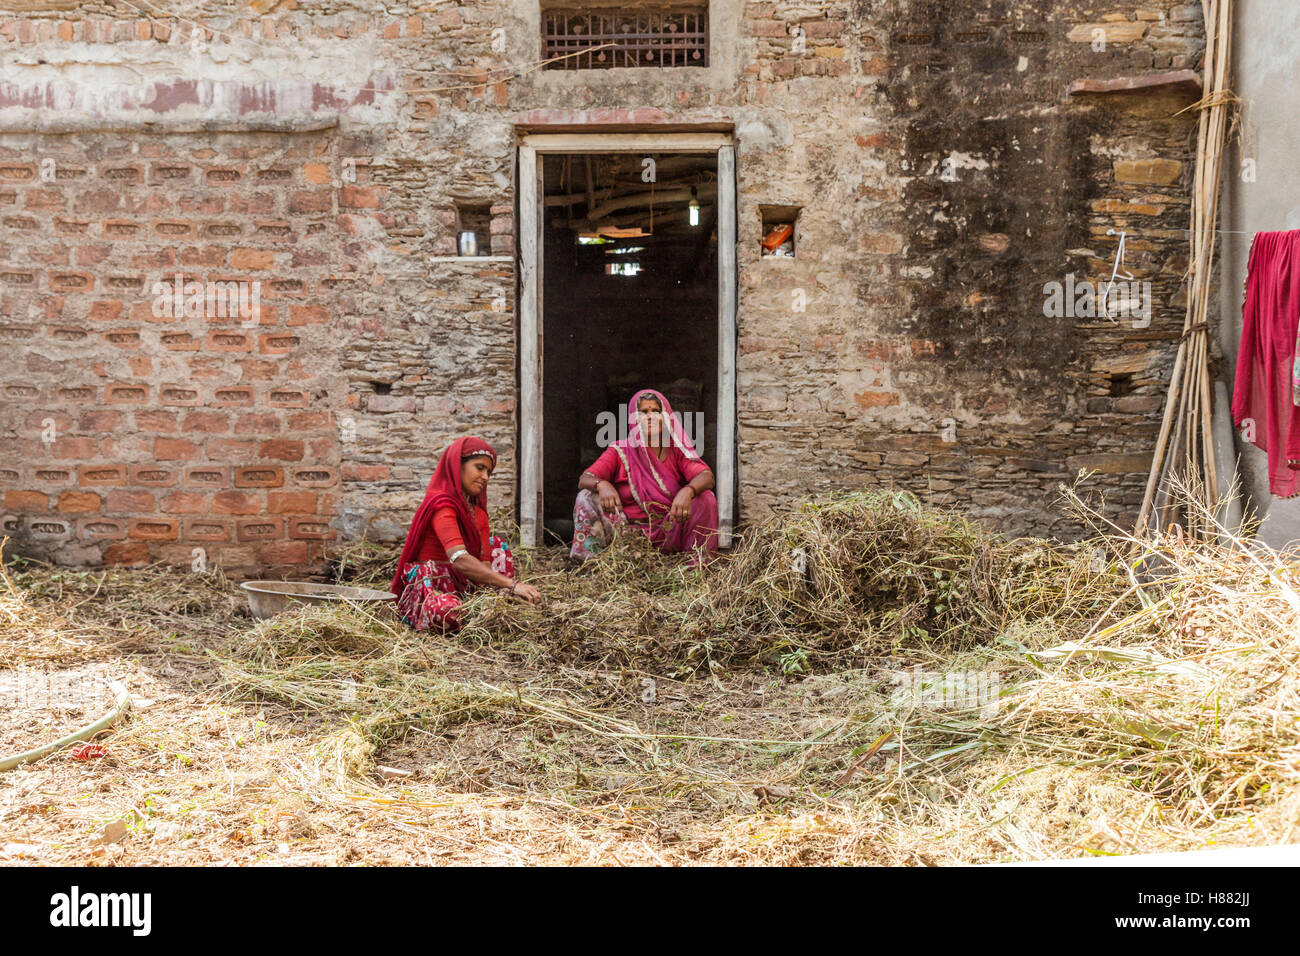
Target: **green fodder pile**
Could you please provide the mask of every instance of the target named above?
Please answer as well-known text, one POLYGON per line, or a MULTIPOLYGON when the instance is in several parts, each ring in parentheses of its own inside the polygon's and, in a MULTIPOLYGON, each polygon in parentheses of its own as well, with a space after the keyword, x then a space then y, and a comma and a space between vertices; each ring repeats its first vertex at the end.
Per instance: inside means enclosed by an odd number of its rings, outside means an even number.
POLYGON ((829 661, 851 654, 880 654, 904 645, 952 651, 986 642, 1018 619, 1069 624, 1100 613, 1122 588, 1116 569, 1098 558, 1105 550, 1033 539, 1006 540, 959 515, 924 507, 908 492, 881 492, 835 496, 803 503, 797 510, 776 515, 744 536, 739 550, 709 583, 708 615, 725 631, 777 636, 829 661))
POLYGON ((1103 612, 1124 588, 1118 568, 1099 559, 1102 548, 1023 539, 1009 542, 956 514, 925 508, 907 492, 843 494, 804 503, 745 532, 734 552, 701 571, 687 567, 682 557, 658 555, 642 535, 626 534, 596 559, 569 572, 539 567, 529 579, 547 596, 545 604, 531 608, 486 591, 468 601, 466 637, 484 643, 501 641, 577 662, 659 667, 675 677, 704 668, 773 664, 790 673, 858 666, 911 647, 954 651, 988 642, 1015 620, 1028 619, 1068 626, 1103 612))
POLYGON ((625 534, 595 560, 574 565, 556 555, 518 555, 517 577, 539 588, 545 601, 533 606, 488 588, 475 593, 465 602, 462 641, 513 650, 529 661, 559 660, 569 664, 618 667, 655 666, 674 674, 692 671, 705 660, 710 631, 690 609, 707 594, 704 575, 688 567, 682 557, 659 555, 643 534, 625 534))

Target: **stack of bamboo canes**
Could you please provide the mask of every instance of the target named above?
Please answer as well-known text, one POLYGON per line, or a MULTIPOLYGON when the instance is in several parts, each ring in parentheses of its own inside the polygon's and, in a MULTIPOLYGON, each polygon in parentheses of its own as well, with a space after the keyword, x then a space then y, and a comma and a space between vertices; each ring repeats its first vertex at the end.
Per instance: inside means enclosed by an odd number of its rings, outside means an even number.
POLYGON ((1206 37, 1203 77, 1203 98, 1189 109, 1199 110, 1196 168, 1191 202, 1190 253, 1184 330, 1173 369, 1160 432, 1141 508, 1134 532, 1136 537, 1180 523, 1191 535, 1212 535, 1213 516, 1220 492, 1213 447, 1213 390, 1208 359, 1208 311, 1212 284, 1221 169, 1231 111, 1236 99, 1228 88, 1233 0, 1202 0, 1206 37), (1188 495, 1203 507, 1188 507, 1188 495))

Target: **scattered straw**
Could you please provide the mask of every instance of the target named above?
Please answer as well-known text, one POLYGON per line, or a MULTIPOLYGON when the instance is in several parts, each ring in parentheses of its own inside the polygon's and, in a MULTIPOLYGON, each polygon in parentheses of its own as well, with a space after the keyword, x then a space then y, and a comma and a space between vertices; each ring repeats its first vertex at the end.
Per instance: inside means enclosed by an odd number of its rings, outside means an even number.
MULTIPOLYGON (((561 555, 520 554, 521 573, 548 597, 538 608, 485 592, 467 602, 468 626, 458 635, 415 634, 390 615, 353 605, 303 609, 255 623, 220 578, 165 570, 73 572, 27 564, 12 568, 0 597, 0 640, 9 652, 66 667, 107 654, 132 671, 133 687, 157 699, 106 738, 107 756, 84 764, 55 756, 0 780, 0 814, 22 859, 43 862, 287 862, 957 863, 1275 843, 1294 838, 1300 823, 1300 564, 1229 535, 1209 544, 1179 538, 1140 543, 1111 527, 1087 544, 1005 540, 905 496, 880 494, 815 500, 751 529, 734 554, 698 571, 627 538, 591 564, 567 570, 561 555), (992 699, 962 700, 927 693, 955 673, 995 677, 992 699), (92 840, 111 819, 131 819, 128 837, 107 847, 92 840)), ((346 567, 382 580, 395 556, 375 553, 346 567)))

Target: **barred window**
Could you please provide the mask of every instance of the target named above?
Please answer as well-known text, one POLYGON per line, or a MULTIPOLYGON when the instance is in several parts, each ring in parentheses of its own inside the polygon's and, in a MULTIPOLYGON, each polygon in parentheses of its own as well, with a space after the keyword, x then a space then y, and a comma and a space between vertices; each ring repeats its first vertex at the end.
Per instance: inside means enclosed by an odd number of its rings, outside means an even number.
POLYGON ((571 70, 634 67, 708 66, 708 4, 692 6, 678 6, 657 10, 608 8, 584 11, 564 8, 542 10, 543 49, 544 59, 563 57, 547 64, 546 69, 571 70))

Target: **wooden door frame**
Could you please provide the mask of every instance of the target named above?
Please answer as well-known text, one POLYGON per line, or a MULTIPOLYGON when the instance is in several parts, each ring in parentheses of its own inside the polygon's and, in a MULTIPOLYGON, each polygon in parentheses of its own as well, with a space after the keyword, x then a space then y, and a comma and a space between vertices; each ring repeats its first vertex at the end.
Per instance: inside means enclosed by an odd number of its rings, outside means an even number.
POLYGON ((542 517, 542 310, 543 216, 539 156, 546 153, 679 152, 715 153, 717 159, 718 301, 718 393, 716 413, 717 460, 714 464, 719 514, 719 544, 730 546, 736 515, 736 433, 737 411, 736 380, 737 338, 736 185, 734 140, 730 134, 707 132, 595 132, 529 133, 519 135, 517 196, 519 233, 519 388, 517 405, 519 426, 518 507, 522 547, 534 547, 539 543, 542 517))

